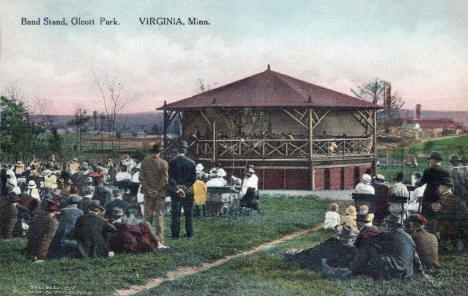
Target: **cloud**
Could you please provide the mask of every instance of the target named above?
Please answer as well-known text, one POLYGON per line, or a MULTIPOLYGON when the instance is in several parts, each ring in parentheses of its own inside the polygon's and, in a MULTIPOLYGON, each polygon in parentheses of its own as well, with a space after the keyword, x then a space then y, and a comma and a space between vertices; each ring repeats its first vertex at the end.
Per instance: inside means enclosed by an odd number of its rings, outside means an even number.
POLYGON ((102 0, 99 5, 93 2, 47 3, 33 1, 31 5, 16 6, 8 2, 2 14, 1 77, 3 87, 17 82, 28 97, 44 97, 54 101, 53 113, 71 113, 78 104, 90 110, 103 110, 94 80, 94 75, 115 77, 124 84, 124 95, 138 97, 137 101, 126 108, 124 112, 150 111, 161 105, 164 100, 173 101, 193 95, 199 77, 214 87, 263 71, 269 63, 274 70, 349 94, 349 89, 363 82, 377 77, 391 81, 393 86, 411 107, 417 103, 422 103, 426 109, 467 110, 468 48, 466 19, 462 9, 455 5, 428 5, 414 13, 414 3, 406 5, 393 3, 387 8, 374 4, 367 6, 339 5, 332 6, 324 2, 313 7, 303 3, 296 7, 286 6, 274 13, 259 4, 255 4, 255 13, 232 3, 219 8, 214 5, 199 7, 192 1, 188 7, 147 4, 119 6, 102 0), (69 27, 65 28, 27 27, 18 25, 18 16, 33 16, 59 15, 91 17, 99 15, 116 15, 123 23, 119 28, 95 27, 69 27), (166 16, 186 15, 209 15, 214 24, 208 28, 141 27, 138 23, 137 16, 159 15, 162 10, 166 16), (382 12, 380 16, 374 16, 376 11, 382 12))

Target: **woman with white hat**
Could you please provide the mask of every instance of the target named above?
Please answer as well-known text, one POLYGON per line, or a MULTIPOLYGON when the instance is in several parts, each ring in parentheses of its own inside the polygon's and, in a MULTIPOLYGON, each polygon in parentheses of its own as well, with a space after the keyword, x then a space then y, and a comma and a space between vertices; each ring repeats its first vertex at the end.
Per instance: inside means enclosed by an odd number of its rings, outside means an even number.
POLYGON ((40 200, 40 196, 39 192, 37 188, 37 186, 34 180, 31 180, 28 182, 26 194, 28 194, 32 197, 36 199, 40 200))
POLYGON ((356 185, 355 190, 356 193, 371 194, 375 194, 375 190, 373 186, 371 185, 372 177, 368 174, 363 174, 361 181, 361 182, 356 185))

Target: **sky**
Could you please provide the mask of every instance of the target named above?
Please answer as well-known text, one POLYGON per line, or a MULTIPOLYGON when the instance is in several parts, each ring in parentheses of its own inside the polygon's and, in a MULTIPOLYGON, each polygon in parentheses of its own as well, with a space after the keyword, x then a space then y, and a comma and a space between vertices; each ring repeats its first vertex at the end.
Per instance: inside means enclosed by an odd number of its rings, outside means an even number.
POLYGON ((351 95, 350 89, 375 78, 391 81, 393 88, 406 102, 404 107, 412 109, 419 103, 427 110, 451 110, 468 111, 468 1, 413 1, 409 0, 367 1, 213 1, 94 1, 82 0, 16 1, 0 0, 0 90, 3 94, 11 86, 20 89, 27 101, 48 100, 48 112, 55 114, 72 114, 77 107, 102 112, 104 108, 95 81, 109 78, 122 83, 122 97, 133 99, 120 113, 149 112, 162 105, 164 100, 171 102, 195 95, 199 78, 212 88, 264 71, 269 63, 272 70, 351 95), (209 20, 210 26, 143 26, 138 19, 145 17, 180 17, 185 23, 188 16, 209 20), (120 22, 119 26, 71 26, 71 17, 79 17, 83 20, 115 17, 120 22), (44 18, 57 19, 66 18, 69 26, 21 26, 21 17, 31 19, 44 18))

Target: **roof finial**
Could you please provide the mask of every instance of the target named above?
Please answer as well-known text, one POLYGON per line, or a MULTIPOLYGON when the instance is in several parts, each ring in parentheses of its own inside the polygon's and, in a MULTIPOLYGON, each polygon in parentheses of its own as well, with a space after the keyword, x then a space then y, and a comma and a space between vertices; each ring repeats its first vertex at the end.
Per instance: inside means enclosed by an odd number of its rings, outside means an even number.
POLYGON ((164 100, 164 105, 168 104, 167 103, 167 102, 168 101, 164 100))
POLYGON ((272 70, 270 68, 270 64, 268 64, 267 67, 267 71, 268 71, 272 70))
POLYGON ((308 97, 308 101, 306 102, 311 103, 312 103, 312 100, 310 94, 308 97))

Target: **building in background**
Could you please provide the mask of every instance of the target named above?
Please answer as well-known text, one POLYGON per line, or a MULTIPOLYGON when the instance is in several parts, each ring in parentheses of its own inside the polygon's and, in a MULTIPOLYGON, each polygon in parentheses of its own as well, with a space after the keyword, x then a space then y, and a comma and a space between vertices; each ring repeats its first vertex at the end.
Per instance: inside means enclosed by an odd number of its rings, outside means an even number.
POLYGON ((442 137, 443 136, 454 136, 459 135, 468 134, 468 129, 465 128, 462 122, 456 122, 452 119, 448 118, 421 118, 421 105, 417 103, 415 111, 415 117, 411 119, 406 119, 403 128, 407 129, 411 129, 415 130, 418 138, 442 137))

